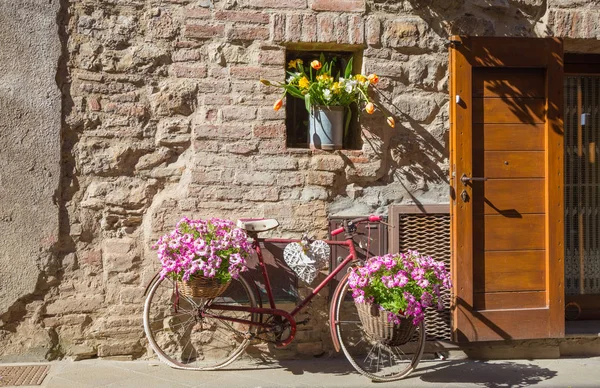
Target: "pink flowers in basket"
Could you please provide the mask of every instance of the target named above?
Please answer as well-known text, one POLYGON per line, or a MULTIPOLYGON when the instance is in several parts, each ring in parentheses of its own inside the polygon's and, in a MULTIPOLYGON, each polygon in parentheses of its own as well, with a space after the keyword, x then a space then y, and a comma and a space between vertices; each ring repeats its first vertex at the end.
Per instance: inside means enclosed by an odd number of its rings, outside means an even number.
POLYGON ((252 252, 251 245, 244 230, 236 227, 232 221, 215 218, 207 220, 191 220, 184 217, 172 232, 161 237, 152 248, 158 250, 158 256, 162 264, 161 279, 168 275, 175 280, 189 281, 190 276, 195 274, 210 278, 216 277, 222 283, 226 283, 232 278, 237 278, 239 273, 247 270, 246 260, 252 252))
POLYGON ((436 304, 442 310, 441 288, 451 288, 450 275, 446 270, 443 262, 437 261, 428 256, 421 255, 415 251, 408 251, 408 254, 390 254, 371 258, 361 267, 353 268, 349 280, 349 285, 353 292, 353 298, 356 303, 366 303, 378 305, 379 309, 388 312, 388 321, 399 324, 402 317, 412 317, 413 324, 417 325, 424 319, 425 309, 436 304))

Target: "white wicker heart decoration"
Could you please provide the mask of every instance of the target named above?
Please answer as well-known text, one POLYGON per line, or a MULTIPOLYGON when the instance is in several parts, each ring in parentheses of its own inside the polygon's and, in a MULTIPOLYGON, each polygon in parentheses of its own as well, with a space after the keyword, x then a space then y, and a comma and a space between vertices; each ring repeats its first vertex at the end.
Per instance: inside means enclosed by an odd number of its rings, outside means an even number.
POLYGON ((330 254, 330 248, 328 244, 320 240, 316 240, 309 245, 301 243, 289 243, 284 250, 284 259, 287 264, 297 275, 300 279, 309 284, 315 279, 319 271, 327 266, 330 254))

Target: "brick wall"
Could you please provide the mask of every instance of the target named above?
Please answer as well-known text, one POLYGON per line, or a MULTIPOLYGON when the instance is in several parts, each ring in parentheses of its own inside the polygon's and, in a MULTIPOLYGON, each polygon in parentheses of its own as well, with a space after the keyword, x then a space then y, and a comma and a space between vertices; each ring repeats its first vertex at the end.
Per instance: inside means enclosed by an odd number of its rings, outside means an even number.
MULTIPOLYGON (((520 0, 503 1, 423 0, 127 0, 81 0, 61 3, 62 58, 63 116, 62 236, 56 262, 60 269, 55 282, 40 289, 14 309, 8 320, 13 327, 28 327, 28 333, 0 330, 0 357, 25 352, 28 346, 49 349, 45 357, 141 357, 147 355, 141 320, 144 286, 159 265, 150 244, 182 217, 275 217, 282 225, 272 234, 297 237, 306 232, 325 237, 328 215, 384 213, 390 203, 447 203, 448 68, 445 44, 450 33, 527 36, 555 33, 571 37, 595 38, 598 7, 587 2, 520 0), (279 93, 258 83, 258 78, 285 79, 285 47, 319 49, 363 49, 363 73, 375 72, 381 76, 379 102, 396 116, 396 129, 387 127, 383 114, 363 118, 361 150, 330 152, 286 148, 284 110, 275 113, 271 108, 279 93)), ((330 351, 326 319, 314 319, 291 348, 273 357, 319 354, 330 351)), ((307 315, 323 316, 328 305, 325 294, 313 303, 307 315)))

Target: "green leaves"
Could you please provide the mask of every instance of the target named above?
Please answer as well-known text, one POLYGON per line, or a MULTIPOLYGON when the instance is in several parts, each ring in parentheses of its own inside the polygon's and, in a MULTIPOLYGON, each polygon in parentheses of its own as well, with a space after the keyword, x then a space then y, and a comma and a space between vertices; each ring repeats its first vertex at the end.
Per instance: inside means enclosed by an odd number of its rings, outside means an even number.
POLYGON ((346 67, 345 72, 345 77, 343 78, 349 79, 352 74, 353 62, 353 58, 350 58, 350 59, 346 67))

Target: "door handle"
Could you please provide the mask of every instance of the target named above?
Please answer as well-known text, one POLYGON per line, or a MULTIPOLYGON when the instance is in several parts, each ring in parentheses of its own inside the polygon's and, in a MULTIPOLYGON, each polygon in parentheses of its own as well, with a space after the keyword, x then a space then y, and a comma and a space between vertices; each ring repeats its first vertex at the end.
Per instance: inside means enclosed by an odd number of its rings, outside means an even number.
POLYGON ((485 177, 468 177, 464 172, 460 179, 462 183, 466 185, 468 182, 477 181, 486 181, 489 179, 485 177))

